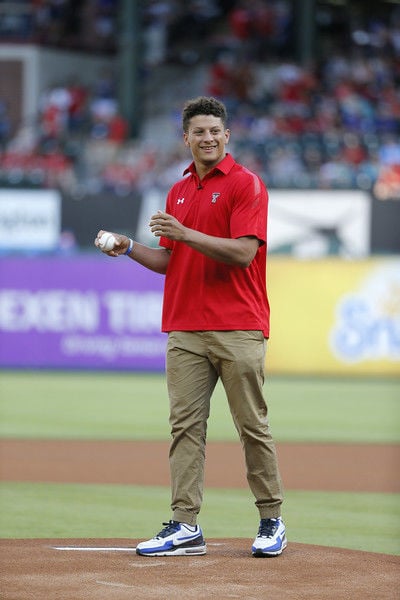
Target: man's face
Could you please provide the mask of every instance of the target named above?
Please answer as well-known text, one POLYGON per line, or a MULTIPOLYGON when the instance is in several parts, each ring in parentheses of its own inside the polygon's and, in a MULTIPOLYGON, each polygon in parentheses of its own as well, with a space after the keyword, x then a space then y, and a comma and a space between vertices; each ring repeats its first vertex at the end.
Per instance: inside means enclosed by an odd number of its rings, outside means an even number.
POLYGON ((208 168, 210 168, 219 163, 224 157, 226 152, 225 147, 229 140, 230 133, 228 129, 224 129, 221 119, 212 115, 197 115, 190 120, 188 131, 184 133, 184 142, 189 148, 192 154, 194 162, 208 168))

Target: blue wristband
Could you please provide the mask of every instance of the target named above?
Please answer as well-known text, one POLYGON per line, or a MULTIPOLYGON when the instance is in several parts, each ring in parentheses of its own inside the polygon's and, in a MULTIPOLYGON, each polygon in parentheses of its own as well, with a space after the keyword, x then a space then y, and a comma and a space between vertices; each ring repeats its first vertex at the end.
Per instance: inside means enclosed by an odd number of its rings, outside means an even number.
POLYGON ((124 255, 129 255, 132 251, 134 244, 133 240, 130 237, 129 239, 129 245, 128 249, 124 252, 124 255))

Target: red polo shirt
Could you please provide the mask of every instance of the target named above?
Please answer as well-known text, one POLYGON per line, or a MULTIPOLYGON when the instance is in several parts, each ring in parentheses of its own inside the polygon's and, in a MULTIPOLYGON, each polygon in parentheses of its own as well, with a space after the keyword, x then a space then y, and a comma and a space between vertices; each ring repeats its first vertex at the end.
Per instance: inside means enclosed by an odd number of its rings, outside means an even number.
POLYGON ((256 236, 261 243, 255 257, 248 268, 229 265, 210 258, 184 244, 161 236, 160 245, 172 251, 165 279, 162 325, 162 330, 166 332, 176 330, 190 331, 207 330, 262 330, 265 337, 269 337, 269 307, 266 290, 266 241, 268 196, 266 188, 259 177, 234 161, 228 153, 223 160, 200 182, 193 163, 185 170, 186 177, 172 187, 167 197, 166 212, 174 216, 185 226, 212 236, 227 238, 237 238, 245 236, 256 236))

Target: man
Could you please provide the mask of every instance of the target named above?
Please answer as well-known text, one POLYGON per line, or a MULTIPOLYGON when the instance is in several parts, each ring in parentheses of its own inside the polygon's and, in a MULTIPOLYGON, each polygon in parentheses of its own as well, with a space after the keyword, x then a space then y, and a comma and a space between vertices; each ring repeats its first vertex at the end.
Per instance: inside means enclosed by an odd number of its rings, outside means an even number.
MULTIPOLYGON (((274 444, 269 429, 266 404, 263 396, 265 344, 269 334, 269 308, 266 290, 266 243, 268 194, 259 177, 234 161, 225 149, 230 137, 225 106, 214 98, 200 97, 186 103, 182 114, 184 143, 190 149, 193 159, 182 180, 173 185, 168 195, 165 212, 159 211, 150 219, 150 229, 159 239, 160 248, 150 248, 115 233, 117 242, 110 256, 125 254, 145 267, 165 275, 162 330, 168 333, 166 369, 172 439, 170 454, 172 518, 154 538, 138 544, 136 550, 139 555, 153 556, 206 554, 206 545, 197 518, 202 502, 206 433, 212 393, 219 377, 223 383, 232 416, 244 449, 248 481, 261 519, 252 550, 253 556, 272 556, 280 554, 286 546, 285 526, 281 518, 282 491, 274 444)), ((104 230, 100 230, 95 241, 96 246, 104 230)))

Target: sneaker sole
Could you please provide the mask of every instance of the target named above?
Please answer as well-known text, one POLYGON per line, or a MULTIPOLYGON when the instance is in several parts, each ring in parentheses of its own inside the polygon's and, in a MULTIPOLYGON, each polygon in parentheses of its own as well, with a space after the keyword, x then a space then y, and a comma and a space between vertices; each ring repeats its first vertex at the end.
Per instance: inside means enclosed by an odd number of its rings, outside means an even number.
POLYGON ((170 550, 147 552, 136 548, 136 554, 143 556, 181 556, 206 555, 206 545, 202 546, 182 547, 176 547, 170 550))
POLYGON ((258 549, 252 552, 253 556, 254 557, 259 558, 263 558, 279 556, 287 546, 287 543, 286 538, 282 543, 281 549, 277 551, 268 552, 261 550, 263 549, 258 549))

